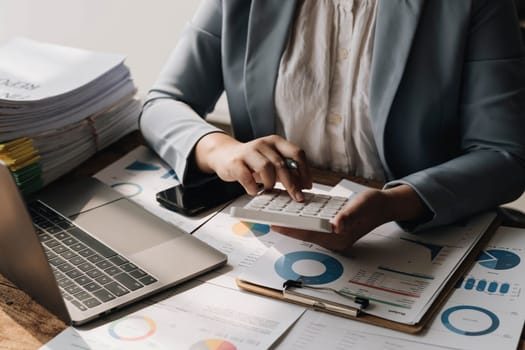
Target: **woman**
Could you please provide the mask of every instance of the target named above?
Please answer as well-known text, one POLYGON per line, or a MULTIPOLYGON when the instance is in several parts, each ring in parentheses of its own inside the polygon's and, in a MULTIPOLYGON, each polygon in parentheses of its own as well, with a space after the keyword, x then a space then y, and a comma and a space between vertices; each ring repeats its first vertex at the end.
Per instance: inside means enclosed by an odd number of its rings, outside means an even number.
POLYGON ((346 252, 356 240, 380 224, 394 219, 406 230, 416 230, 450 223, 458 219, 514 199, 523 192, 525 185, 525 62, 513 0, 293 0, 210 0, 204 2, 179 41, 171 57, 146 100, 140 124, 145 139, 176 171, 186 183, 200 180, 215 173, 225 181, 239 181, 250 194, 256 194, 258 182, 270 189, 279 180, 296 201, 303 200, 301 190, 312 186, 307 164, 386 181, 384 189, 362 192, 335 219, 332 235, 280 228, 280 232, 316 243, 337 251, 346 252), (204 119, 225 89, 227 95, 235 139, 206 123, 204 119), (284 158, 294 158, 300 167, 296 173, 284 167, 284 158))

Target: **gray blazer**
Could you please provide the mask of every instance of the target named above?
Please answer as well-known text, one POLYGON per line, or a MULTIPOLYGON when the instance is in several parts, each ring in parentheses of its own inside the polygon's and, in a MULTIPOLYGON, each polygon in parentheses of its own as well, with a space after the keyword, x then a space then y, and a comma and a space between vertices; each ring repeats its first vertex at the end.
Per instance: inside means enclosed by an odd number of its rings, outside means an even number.
MULTIPOLYGON (((525 189, 525 56, 512 0, 379 0, 372 67, 370 98, 372 125, 377 148, 388 179, 387 187, 403 183, 414 188, 434 213, 433 219, 422 227, 446 224, 472 213, 488 209, 517 198, 525 189)), ((296 0, 205 0, 181 37, 161 75, 147 97, 140 124, 143 135, 154 150, 172 166, 185 183, 198 178, 199 174, 191 165, 192 150, 200 137, 217 130, 203 120, 212 109, 222 92, 226 90, 235 138, 244 141, 275 133, 274 89, 281 55, 285 47, 294 16, 296 0)))

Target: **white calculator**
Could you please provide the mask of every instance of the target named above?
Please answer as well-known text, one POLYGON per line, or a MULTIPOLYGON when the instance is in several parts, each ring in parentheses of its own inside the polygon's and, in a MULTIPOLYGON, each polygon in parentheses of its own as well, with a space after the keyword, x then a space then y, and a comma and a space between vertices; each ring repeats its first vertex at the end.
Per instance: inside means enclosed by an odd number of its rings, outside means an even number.
POLYGON ((272 190, 263 192, 252 199, 243 207, 232 207, 230 211, 230 215, 245 221, 275 225, 322 232, 332 232, 332 226, 331 221, 336 215, 348 202, 350 198, 304 192, 305 202, 295 202, 285 190, 273 189, 272 190))

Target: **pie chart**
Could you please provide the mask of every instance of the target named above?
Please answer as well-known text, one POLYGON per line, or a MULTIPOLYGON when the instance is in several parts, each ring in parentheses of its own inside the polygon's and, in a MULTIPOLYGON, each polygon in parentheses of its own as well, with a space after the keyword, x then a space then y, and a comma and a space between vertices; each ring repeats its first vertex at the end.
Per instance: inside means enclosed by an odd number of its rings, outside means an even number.
POLYGON ((133 315, 118 320, 112 323, 111 324, 108 329, 110 336, 118 340, 131 342, 143 340, 154 334, 157 328, 155 323, 150 317, 134 316, 133 315))
POLYGON ((128 197, 136 196, 142 192, 142 187, 138 184, 133 183, 129 182, 119 182, 121 183, 116 183, 111 185, 111 187, 115 189, 120 193, 128 197))
POLYGON ((482 307, 467 305, 461 305, 449 308, 444 311, 441 316, 441 321, 443 325, 451 331, 458 334, 468 336, 480 336, 489 334, 496 330, 499 326, 500 322, 497 316, 492 312, 482 307))
POLYGON ((337 280, 343 273, 344 269, 342 264, 335 258, 319 252, 307 251, 298 251, 284 254, 275 262, 274 266, 276 273, 285 280, 301 281, 307 284, 313 285, 326 284, 337 280))
POLYGON ((232 230, 234 234, 244 237, 249 236, 254 236, 258 237, 266 234, 270 232, 270 226, 265 224, 254 223, 246 222, 238 222, 232 226, 232 230))
POLYGON ((194 344, 190 347, 190 350, 237 350, 237 347, 231 343, 225 340, 219 339, 207 339, 194 344))
POLYGON ((514 253, 506 250, 496 249, 491 249, 482 252, 478 258, 478 263, 482 266, 489 269, 498 270, 506 270, 511 269, 519 265, 520 261, 520 257, 514 253))

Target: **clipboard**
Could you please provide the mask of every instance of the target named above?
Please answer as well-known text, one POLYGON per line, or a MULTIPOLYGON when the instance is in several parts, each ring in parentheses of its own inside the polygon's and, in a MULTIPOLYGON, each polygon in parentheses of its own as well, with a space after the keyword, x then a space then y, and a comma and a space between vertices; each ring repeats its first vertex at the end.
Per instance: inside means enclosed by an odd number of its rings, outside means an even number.
POLYGON ((501 223, 500 217, 497 214, 485 232, 467 255, 462 263, 451 276, 446 283, 438 296, 418 323, 412 325, 389 320, 373 315, 367 314, 366 311, 359 313, 355 316, 350 307, 337 308, 343 305, 328 305, 306 295, 302 295, 304 299, 290 297, 283 293, 283 289, 276 289, 270 288, 239 279, 236 279, 237 286, 244 290, 265 296, 308 307, 315 310, 338 316, 387 328, 406 333, 415 334, 420 332, 430 322, 453 291, 455 286, 460 279, 469 270, 479 254, 491 238, 501 223))

